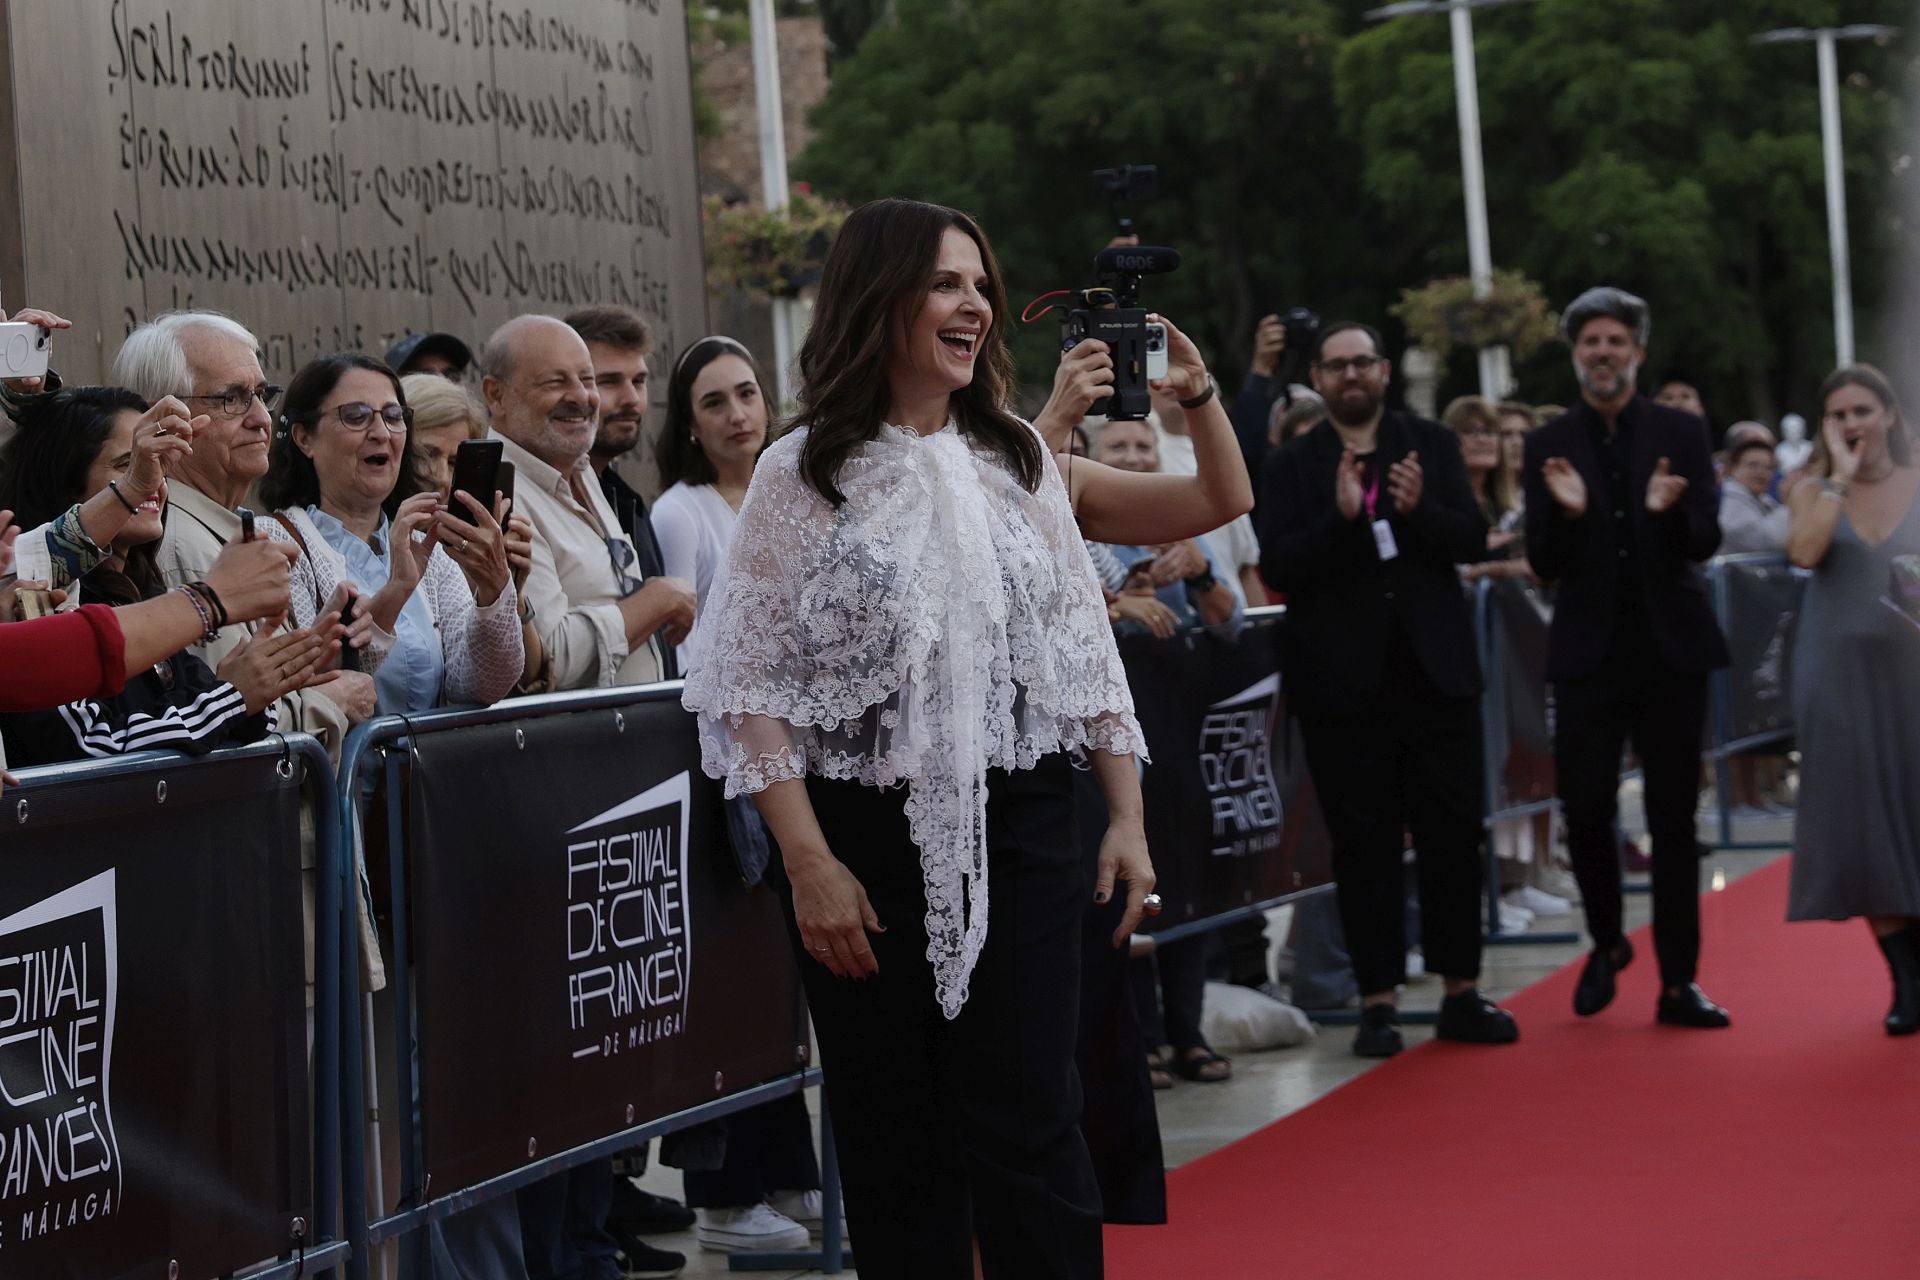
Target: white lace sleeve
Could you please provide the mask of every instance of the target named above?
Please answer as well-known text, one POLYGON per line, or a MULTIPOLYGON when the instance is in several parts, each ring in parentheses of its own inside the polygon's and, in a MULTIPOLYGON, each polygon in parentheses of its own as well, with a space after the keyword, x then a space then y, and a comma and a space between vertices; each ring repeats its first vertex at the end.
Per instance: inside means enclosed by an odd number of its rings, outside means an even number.
MULTIPOLYGON (((706 659, 687 679, 683 703, 698 715, 703 766, 709 775, 724 780, 726 796, 756 792, 777 781, 804 776, 814 736, 809 732, 829 715, 826 703, 812 695, 824 657, 804 644, 801 619, 803 585, 836 514, 800 477, 796 468, 800 431, 771 445, 757 464, 726 558, 719 569, 689 648, 698 646, 706 659)), ((834 706, 832 715, 857 715, 859 708, 834 706)))
POLYGON ((470 584, 457 563, 436 546, 419 589, 427 593, 428 601, 441 641, 445 664, 443 687, 447 702, 489 705, 508 695, 524 670, 525 656, 521 627, 518 618, 518 601, 511 579, 492 603, 483 608, 475 604, 470 584))

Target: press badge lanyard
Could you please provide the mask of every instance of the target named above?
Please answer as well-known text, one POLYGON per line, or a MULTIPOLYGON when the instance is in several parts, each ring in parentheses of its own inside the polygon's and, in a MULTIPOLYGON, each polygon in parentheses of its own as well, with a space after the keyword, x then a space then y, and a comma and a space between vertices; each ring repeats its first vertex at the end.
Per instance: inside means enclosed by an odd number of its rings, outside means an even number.
POLYGON ((1379 558, 1383 563, 1398 558, 1397 545, 1389 521, 1377 516, 1377 506, 1380 489, 1380 468, 1376 454, 1369 485, 1364 494, 1364 500, 1379 558))

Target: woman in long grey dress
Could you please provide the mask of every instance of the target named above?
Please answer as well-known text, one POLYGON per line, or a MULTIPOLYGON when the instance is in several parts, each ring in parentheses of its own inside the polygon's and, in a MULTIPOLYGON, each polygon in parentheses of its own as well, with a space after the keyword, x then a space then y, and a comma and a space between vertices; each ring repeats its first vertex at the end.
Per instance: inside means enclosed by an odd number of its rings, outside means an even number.
POLYGON ((1792 492, 1788 555, 1795 564, 1814 571, 1802 612, 1795 655, 1794 702, 1803 765, 1789 912, 1790 921, 1865 918, 1890 966, 1895 996, 1884 1027, 1893 1036, 1920 1031, 1920 626, 1897 609, 1888 589, 1896 558, 1920 556, 1920 469, 1914 465, 1912 440, 1886 376, 1870 366, 1854 365, 1835 371, 1821 388, 1822 432, 1806 478, 1792 492))

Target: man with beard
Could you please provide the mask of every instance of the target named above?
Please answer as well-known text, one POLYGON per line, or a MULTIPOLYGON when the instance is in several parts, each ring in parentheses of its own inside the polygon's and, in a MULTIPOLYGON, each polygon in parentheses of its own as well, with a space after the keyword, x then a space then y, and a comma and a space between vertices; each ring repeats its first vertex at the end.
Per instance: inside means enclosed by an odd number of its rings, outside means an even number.
POLYGON ((481 355, 482 389, 495 436, 505 441, 504 458, 516 467, 516 504, 534 524, 531 571, 522 595, 544 645, 548 663, 541 689, 572 689, 655 682, 664 676, 666 652, 684 639, 694 621, 695 597, 691 584, 665 576, 648 577, 629 533, 622 528, 594 476, 590 456, 600 404, 595 365, 584 342, 568 325, 552 316, 524 315, 508 321, 489 339, 481 355))
POLYGON ((1700 566, 1719 546, 1718 504, 1706 425, 1693 413, 1657 404, 1636 390, 1651 324, 1647 303, 1616 288, 1596 288, 1581 295, 1567 310, 1562 323, 1582 395, 1581 404, 1526 437, 1524 468, 1528 558, 1538 577, 1559 587, 1549 640, 1547 675, 1555 692, 1555 771, 1593 947, 1573 996, 1577 1015, 1594 1015, 1614 999, 1617 972, 1634 958, 1621 926, 1621 889, 1615 823, 1621 751, 1629 737, 1642 763, 1652 855, 1654 935, 1662 986, 1655 1015, 1661 1023, 1698 1028, 1728 1027, 1730 1019, 1694 982, 1700 944, 1695 796, 1710 671, 1728 665, 1728 650, 1708 601, 1700 566))
MULTIPOLYGON (((598 429, 588 457, 619 526, 633 541, 645 578, 664 575, 664 559, 650 522, 647 504, 613 464, 639 446, 646 407, 652 335, 642 316, 628 308, 608 305, 584 308, 566 315, 565 322, 586 342, 594 368, 600 403, 598 429)), ((666 651, 667 679, 675 675, 672 649, 666 651)))
POLYGON ((1364 1003, 1354 1053, 1383 1058, 1402 1049, 1396 991, 1407 975, 1402 883, 1407 831, 1417 852, 1424 967, 1446 979, 1436 1035, 1451 1040, 1497 1045, 1518 1039, 1515 1021, 1477 991, 1481 954, 1481 799, 1478 695, 1482 687, 1471 614, 1454 566, 1484 558, 1487 538, 1453 431, 1440 424, 1383 407, 1391 369, 1372 327, 1347 321, 1322 330, 1310 372, 1329 417, 1268 456, 1262 473, 1261 573, 1288 601, 1283 674, 1304 737, 1309 768, 1332 838, 1337 902, 1364 1003))

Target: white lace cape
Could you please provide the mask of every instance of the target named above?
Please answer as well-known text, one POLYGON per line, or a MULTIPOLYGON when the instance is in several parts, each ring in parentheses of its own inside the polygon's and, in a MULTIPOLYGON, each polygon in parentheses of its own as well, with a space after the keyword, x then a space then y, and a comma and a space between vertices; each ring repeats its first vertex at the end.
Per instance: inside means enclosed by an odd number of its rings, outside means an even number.
POLYGON ((1064 487, 1050 459, 1036 494, 952 426, 927 437, 891 425, 848 457, 837 482, 847 501, 838 511, 807 485, 797 468, 806 428, 797 428, 769 447, 758 464, 728 551, 698 623, 703 664, 687 678, 683 704, 699 716, 703 766, 733 796, 810 773, 880 787, 907 782, 905 810, 925 878, 927 944, 939 1001, 948 1018, 958 1014, 987 931, 986 776, 988 768, 1025 769, 1050 752, 1083 748, 1145 756, 1145 746, 1094 571, 1078 533, 1064 487))

